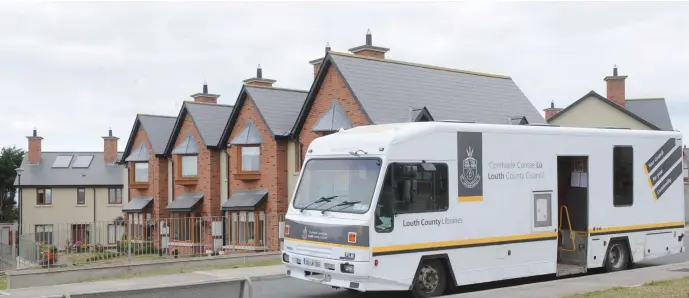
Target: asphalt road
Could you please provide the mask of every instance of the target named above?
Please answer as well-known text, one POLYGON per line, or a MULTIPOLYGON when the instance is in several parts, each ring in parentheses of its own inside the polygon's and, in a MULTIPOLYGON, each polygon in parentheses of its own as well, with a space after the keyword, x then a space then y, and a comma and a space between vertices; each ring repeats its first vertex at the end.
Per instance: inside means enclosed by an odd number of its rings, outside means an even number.
MULTIPOLYGON (((390 297, 408 297, 400 295, 400 293, 365 293, 352 292, 341 289, 336 289, 326 286, 290 278, 277 279, 253 282, 255 298, 273 298, 277 297, 286 298, 340 298, 373 297, 379 298, 390 297)), ((528 283, 548 281, 554 279, 547 277, 537 277, 539 278, 522 279, 514 281, 495 283, 491 283, 460 288, 460 292, 477 291, 500 287, 505 287, 528 283)), ((641 267, 654 266, 685 262, 689 261, 689 251, 684 253, 660 258, 637 264, 636 267, 641 267)), ((689 248, 689 239, 685 239, 685 247, 689 248)), ((594 272, 589 274, 606 274, 604 273, 594 272)))

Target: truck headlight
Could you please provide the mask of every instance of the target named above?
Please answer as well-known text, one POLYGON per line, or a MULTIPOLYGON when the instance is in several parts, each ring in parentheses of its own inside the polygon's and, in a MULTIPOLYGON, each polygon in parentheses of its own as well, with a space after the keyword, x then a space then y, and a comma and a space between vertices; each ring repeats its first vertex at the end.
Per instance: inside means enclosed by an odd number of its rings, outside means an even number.
POLYGON ((283 254, 282 256, 283 262, 288 263, 289 263, 289 258, 288 254, 284 253, 283 254))
POLYGON ((354 272, 354 265, 352 264, 348 264, 344 263, 346 264, 341 264, 341 272, 346 273, 353 274, 354 272))

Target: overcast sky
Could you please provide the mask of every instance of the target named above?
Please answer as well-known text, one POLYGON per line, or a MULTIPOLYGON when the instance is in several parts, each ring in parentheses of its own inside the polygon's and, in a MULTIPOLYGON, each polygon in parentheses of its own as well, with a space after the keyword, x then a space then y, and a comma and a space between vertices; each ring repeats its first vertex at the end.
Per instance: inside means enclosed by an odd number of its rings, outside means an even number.
POLYGON ((120 139, 119 146, 123 150, 137 113, 177 115, 182 102, 201 90, 204 79, 208 81, 210 92, 220 94, 219 103, 234 104, 243 79, 254 76, 257 64, 262 64, 264 77, 277 80, 276 87, 309 89, 314 71, 308 61, 322 56, 326 41, 338 52, 364 43, 366 29, 371 28, 374 45, 391 48, 387 58, 511 76, 536 107, 541 111, 553 99, 558 107, 566 106, 593 89, 605 96, 604 76, 612 74, 612 66, 618 63, 620 75, 627 75, 627 97, 666 97, 675 129, 689 132, 689 3, 557 3, 377 3, 136 3, 45 3, 21 4, 2 1, 0 5, 0 83, 3 106, 0 110, 0 146, 27 147, 26 137, 35 126, 43 139, 43 150, 102 150, 102 138, 110 126, 120 139))

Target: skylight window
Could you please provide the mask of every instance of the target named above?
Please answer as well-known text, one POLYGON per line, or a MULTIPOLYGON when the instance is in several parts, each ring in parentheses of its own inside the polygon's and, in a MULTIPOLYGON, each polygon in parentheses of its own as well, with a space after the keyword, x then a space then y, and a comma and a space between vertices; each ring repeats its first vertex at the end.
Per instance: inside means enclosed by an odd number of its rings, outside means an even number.
POLYGON ((52 166, 54 168, 68 168, 71 161, 73 156, 71 155, 61 155, 57 156, 52 166))
POLYGON ((79 157, 78 155, 73 165, 72 164, 72 168, 88 168, 93 158, 93 155, 80 155, 79 157))

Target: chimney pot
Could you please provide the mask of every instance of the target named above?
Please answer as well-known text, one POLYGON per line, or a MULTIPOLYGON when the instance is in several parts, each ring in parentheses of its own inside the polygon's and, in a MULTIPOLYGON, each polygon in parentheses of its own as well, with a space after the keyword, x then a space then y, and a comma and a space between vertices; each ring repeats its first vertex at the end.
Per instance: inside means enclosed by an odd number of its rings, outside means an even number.
POLYGON ((201 103, 217 104, 217 99, 220 95, 213 94, 209 94, 208 91, 208 86, 206 80, 204 80, 204 83, 202 87, 202 93, 197 93, 190 96, 194 99, 194 102, 201 103))
POLYGON ((263 78, 262 73, 262 68, 260 64, 259 64, 257 68, 256 77, 254 78, 247 79, 243 81, 245 85, 252 86, 272 87, 273 83, 275 83, 275 80, 274 80, 263 78))
POLYGON ((357 55, 370 57, 374 58, 385 59, 385 53, 390 50, 384 47, 374 46, 372 42, 372 35, 370 29, 368 29, 366 35, 366 43, 363 45, 349 49, 350 52, 357 55))
POLYGON ((330 52, 331 51, 331 47, 329 43, 329 42, 326 43, 325 52, 326 54, 330 52))

